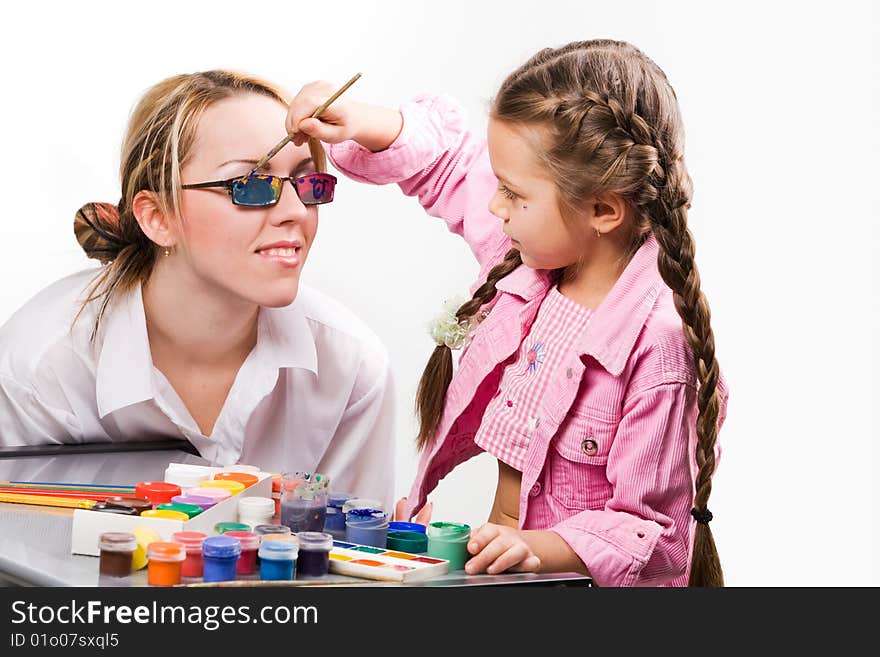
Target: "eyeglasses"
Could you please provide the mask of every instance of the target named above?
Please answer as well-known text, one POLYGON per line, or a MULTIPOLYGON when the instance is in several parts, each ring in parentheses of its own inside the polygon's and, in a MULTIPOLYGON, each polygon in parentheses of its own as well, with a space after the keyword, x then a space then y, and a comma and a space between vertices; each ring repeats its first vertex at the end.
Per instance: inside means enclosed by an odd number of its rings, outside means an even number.
POLYGON ((225 180, 183 185, 182 189, 197 189, 219 187, 226 188, 234 205, 253 207, 262 207, 274 205, 279 201, 284 181, 290 181, 302 203, 307 206, 332 202, 337 178, 330 173, 313 173, 298 177, 282 177, 265 174, 251 174, 245 177, 241 176, 225 180))

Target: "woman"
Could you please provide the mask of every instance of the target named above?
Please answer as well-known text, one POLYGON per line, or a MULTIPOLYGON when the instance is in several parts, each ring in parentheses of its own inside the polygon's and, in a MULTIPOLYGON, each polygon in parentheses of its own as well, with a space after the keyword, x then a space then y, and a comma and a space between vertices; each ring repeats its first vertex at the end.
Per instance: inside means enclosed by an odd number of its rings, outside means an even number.
POLYGON ((130 117, 121 160, 122 197, 118 205, 89 203, 76 214, 75 233, 86 254, 101 261, 104 267, 76 273, 43 289, 0 328, 0 445, 140 441, 183 436, 206 458, 217 464, 248 463, 273 471, 304 470, 327 474, 332 488, 390 501, 393 483, 393 393, 386 352, 373 333, 341 305, 298 283, 316 233, 319 205, 332 200, 336 180, 311 159, 308 146, 288 144, 258 174, 247 176, 258 161, 281 138, 288 104, 282 91, 254 77, 222 70, 170 77, 148 90, 130 117))

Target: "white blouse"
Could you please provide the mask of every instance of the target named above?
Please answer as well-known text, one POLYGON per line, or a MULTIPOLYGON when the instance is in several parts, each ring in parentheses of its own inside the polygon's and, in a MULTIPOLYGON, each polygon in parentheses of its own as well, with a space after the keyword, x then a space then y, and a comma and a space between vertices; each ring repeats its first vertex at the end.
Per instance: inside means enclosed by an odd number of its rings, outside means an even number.
POLYGON ((301 283, 296 300, 285 308, 260 308, 257 342, 238 372, 210 436, 204 436, 175 390, 152 362, 140 285, 108 306, 95 341, 90 343, 97 303, 91 303, 71 326, 89 283, 99 270, 89 269, 57 281, 37 294, 0 327, 0 446, 67 443, 141 441, 182 437, 190 441, 204 458, 219 466, 245 462, 271 472, 298 470, 325 473, 332 489, 383 500, 391 507, 394 482, 394 394, 387 353, 375 334, 359 319, 340 304, 301 283))

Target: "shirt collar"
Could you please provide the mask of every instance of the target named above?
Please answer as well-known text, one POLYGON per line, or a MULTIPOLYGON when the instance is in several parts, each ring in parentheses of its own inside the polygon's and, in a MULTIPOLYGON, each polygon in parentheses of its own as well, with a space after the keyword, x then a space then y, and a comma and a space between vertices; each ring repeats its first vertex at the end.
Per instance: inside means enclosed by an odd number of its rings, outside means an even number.
POLYGON ((650 235, 637 251, 613 287, 595 311, 578 346, 581 353, 593 356, 610 374, 617 376, 622 372, 663 286, 663 282, 657 266, 658 244, 654 236, 650 235))
POLYGON ((99 417, 103 417, 116 410, 135 403, 150 399, 154 396, 152 381, 152 361, 143 306, 141 287, 138 283, 131 292, 109 304, 102 320, 103 341, 100 348, 96 371, 96 395, 99 417))
MULTIPOLYGON (((96 368, 96 395, 99 418, 118 409, 153 398, 155 394, 152 377, 153 365, 147 332, 141 285, 136 285, 132 291, 109 305, 102 321, 103 338, 96 368)), ((267 369, 294 368, 305 369, 317 374, 317 350, 309 322, 299 302, 295 301, 291 305, 281 308, 261 307, 258 318, 257 359, 267 369)))

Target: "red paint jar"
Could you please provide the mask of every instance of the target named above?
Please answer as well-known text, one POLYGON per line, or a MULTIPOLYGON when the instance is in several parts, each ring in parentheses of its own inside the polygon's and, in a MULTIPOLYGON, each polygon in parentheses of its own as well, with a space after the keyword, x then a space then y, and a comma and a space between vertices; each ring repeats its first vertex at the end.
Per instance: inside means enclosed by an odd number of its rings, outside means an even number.
POLYGON ((248 531, 240 531, 234 530, 225 532, 224 536, 237 538, 241 544, 241 552, 237 563, 236 572, 239 575, 249 575, 255 573, 257 569, 257 553, 259 546, 260 537, 255 533, 248 531))
POLYGON ((202 545, 207 535, 200 532, 183 531, 172 534, 172 541, 185 545, 186 557, 181 566, 181 576, 199 578, 203 576, 203 568, 202 545))

